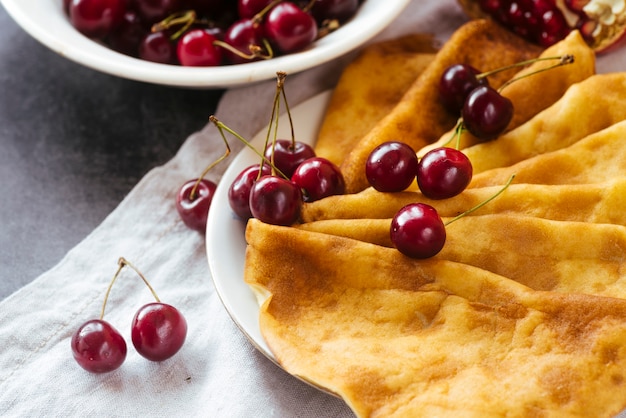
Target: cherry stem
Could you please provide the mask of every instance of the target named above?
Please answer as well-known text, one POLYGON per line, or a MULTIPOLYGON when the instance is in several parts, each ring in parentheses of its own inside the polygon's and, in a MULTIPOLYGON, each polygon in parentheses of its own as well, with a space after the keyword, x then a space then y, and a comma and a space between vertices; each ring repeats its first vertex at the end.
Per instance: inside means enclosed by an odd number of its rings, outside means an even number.
POLYGON ((224 160, 230 155, 231 151, 229 144, 224 135, 221 135, 226 147, 226 151, 223 155, 208 166, 203 171, 196 181, 190 192, 189 199, 191 201, 195 200, 197 196, 197 190, 201 182, 211 169, 219 163, 224 160))
POLYGON ((156 32, 166 30, 176 25, 182 24, 182 27, 172 35, 170 37, 171 40, 176 40, 196 22, 197 16, 195 10, 188 10, 175 13, 167 17, 163 20, 154 24, 151 28, 151 32, 156 32))
POLYGON ((268 40, 264 38, 262 39, 263 45, 263 49, 260 45, 250 44, 248 47, 251 54, 246 54, 240 50, 234 47, 226 42, 218 40, 214 40, 213 44, 227 50, 236 55, 242 58, 247 60, 251 60, 256 58, 260 58, 265 60, 270 59, 274 57, 274 52, 268 40), (264 53, 265 50, 268 53, 264 53))
POLYGON ((137 268, 124 258, 120 257, 118 261, 118 267, 107 289, 103 303, 100 316, 100 321, 104 318, 106 306, 109 296, 111 290, 115 282, 119 276, 123 268, 127 266, 133 269, 144 282, 151 292, 156 301, 160 303, 160 300, 155 291, 145 277, 137 268))
POLYGON ((500 92, 506 87, 510 84, 527 77, 537 74, 559 67, 563 65, 574 64, 574 56, 568 54, 560 57, 544 58, 537 58, 537 61, 544 61, 550 59, 557 59, 560 61, 555 64, 548 67, 538 69, 538 70, 511 79, 499 87, 498 91, 500 92))
POLYGON ((223 131, 225 131, 234 136, 239 140, 246 146, 252 150, 257 156, 261 157, 262 161, 269 164, 279 175, 288 180, 288 177, 283 173, 269 160, 261 153, 248 141, 236 132, 217 119, 215 116, 211 115, 209 119, 218 129, 225 142, 226 138, 223 131))
POLYGON ((252 20, 254 24, 261 24, 262 21, 264 17, 272 8, 280 3, 285 0, 275 0, 271 2, 264 8, 255 15, 253 16, 251 20, 252 20))
POLYGON ((574 63, 574 56, 570 54, 560 56, 544 57, 535 58, 519 62, 477 75, 478 80, 484 78, 499 72, 523 66, 541 61, 558 60, 558 62, 551 66, 541 69, 532 72, 509 80, 502 85, 497 91, 500 91, 510 84, 520 79, 545 71, 564 65, 574 63))
POLYGON ((512 182, 515 177, 514 173, 509 179, 505 185, 496 193, 489 198, 468 210, 462 213, 451 219, 443 224, 446 226, 463 217, 479 209, 497 197, 507 189, 512 182))
MULTIPOLYGON (((271 158, 270 159, 272 167, 273 169, 275 160, 274 157, 274 153, 275 145, 277 140, 279 119, 278 115, 280 107, 280 93, 283 88, 286 76, 286 72, 277 72, 277 80, 276 89, 273 101, 271 114, 265 141, 264 149, 267 149, 269 143, 269 139, 272 132, 272 128, 274 128, 273 133, 271 158)), ((262 159, 261 168, 262 169, 264 162, 262 159)), ((263 171, 259 170, 259 175, 263 171)))

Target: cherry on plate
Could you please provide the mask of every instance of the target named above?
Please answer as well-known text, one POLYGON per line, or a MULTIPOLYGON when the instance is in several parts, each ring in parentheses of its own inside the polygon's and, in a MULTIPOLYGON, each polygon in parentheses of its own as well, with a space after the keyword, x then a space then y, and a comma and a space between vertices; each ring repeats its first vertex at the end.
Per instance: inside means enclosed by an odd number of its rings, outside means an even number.
POLYGON ((252 187, 250 195, 250 209, 253 217, 258 219, 263 222, 276 225, 288 226, 294 223, 298 219, 302 205, 302 193, 299 187, 294 183, 288 180, 274 176, 266 176, 259 179, 252 187))
POLYGON ((485 141, 494 139, 500 135, 506 128, 509 124, 513 116, 514 109, 511 100, 503 96, 496 90, 488 86, 480 86, 471 91, 463 107, 462 112, 463 122, 465 126, 474 136, 485 141))
POLYGON ((438 85, 439 98, 446 108, 451 112, 458 115, 461 111, 466 100, 470 92, 474 89, 482 85, 488 85, 487 79, 477 77, 480 73, 476 68, 466 64, 456 64, 449 67, 443 72, 438 85))
POLYGON ((402 142, 394 141, 390 141, 379 145, 373 150, 369 156, 365 167, 366 177, 370 185, 375 189, 382 192, 398 192, 406 189, 414 181, 417 172, 418 160, 416 153, 410 146, 402 142))
POLYGON ((232 209, 238 217, 245 220, 251 218, 252 214, 250 208, 250 194, 253 184, 261 177, 266 176, 271 174, 271 167, 267 164, 263 164, 262 169, 260 164, 255 164, 246 168, 239 173, 229 188, 228 193, 229 203, 232 209))
POLYGON ((316 201, 329 196, 343 194, 345 191, 345 182, 339 167, 327 159, 320 157, 314 157, 306 160, 298 166, 290 180, 305 191, 304 200, 308 202, 316 201))
POLYGON ((467 156, 462 152, 453 148, 445 147, 440 147, 427 152, 419 161, 417 172, 417 183, 423 195, 432 199, 446 199, 457 195, 463 191, 469 184, 471 180, 473 172, 472 164, 467 156))
POLYGON ((273 161, 273 163, 286 177, 291 178, 296 168, 303 162, 308 159, 316 156, 313 148, 309 145, 300 141, 295 141, 284 139, 277 139, 274 144, 270 143, 267 147, 264 154, 267 159, 273 161))
POLYGON ((432 257, 440 252, 445 243, 446 237, 445 225, 437 212, 432 206, 421 203, 414 203, 406 206, 399 210, 392 220, 390 231, 390 237, 393 244, 401 253, 412 258, 423 259, 432 257))

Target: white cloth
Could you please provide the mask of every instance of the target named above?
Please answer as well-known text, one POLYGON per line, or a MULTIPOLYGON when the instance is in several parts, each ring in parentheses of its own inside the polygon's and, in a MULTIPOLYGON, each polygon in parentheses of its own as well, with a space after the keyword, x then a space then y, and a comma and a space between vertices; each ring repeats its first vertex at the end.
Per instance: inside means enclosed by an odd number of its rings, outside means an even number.
MULTIPOLYGON (((289 375, 258 352, 239 330, 223 307, 213 285, 206 258, 204 236, 185 228, 174 208, 174 195, 183 182, 198 175, 205 166, 223 153, 223 143, 214 126, 208 125, 202 131, 190 136, 173 160, 147 174, 97 229, 66 255, 58 265, 0 303, 0 416, 104 416, 127 417, 139 416, 284 417, 349 417, 354 415, 341 400, 321 392, 289 375), (145 274, 163 301, 178 307, 187 319, 189 327, 187 341, 178 354, 163 363, 152 363, 137 354, 130 342, 130 323, 135 311, 142 305, 153 300, 149 291, 131 270, 125 269, 113 288, 104 317, 121 331, 129 345, 127 360, 117 371, 96 376, 83 370, 73 361, 69 341, 73 332, 86 320, 98 317, 106 288, 117 267, 119 256, 127 258, 145 274)), ((225 92, 216 114, 218 118, 249 139, 268 122, 274 88, 274 80, 225 92)), ((466 19, 455 0, 414 0, 391 26, 375 39, 379 40, 411 32, 432 32, 442 41, 466 19)), ((286 91, 292 106, 334 85, 347 56, 321 67, 288 77, 286 91)), ((227 165, 223 163, 208 176, 216 180, 227 165)), ((624 68, 624 62, 615 64, 617 56, 607 68, 624 68)), ((242 146, 232 141, 233 152, 242 146)))

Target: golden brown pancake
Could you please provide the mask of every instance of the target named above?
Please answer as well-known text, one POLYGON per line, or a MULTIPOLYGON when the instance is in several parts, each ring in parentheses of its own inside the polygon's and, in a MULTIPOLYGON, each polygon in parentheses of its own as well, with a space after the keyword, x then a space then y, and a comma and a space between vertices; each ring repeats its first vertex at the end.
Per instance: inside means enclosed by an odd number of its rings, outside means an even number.
MULTIPOLYGON (((476 215, 502 213, 540 217, 545 219, 626 225, 626 212, 614 208, 626 207, 626 177, 621 176, 609 181, 590 184, 560 185, 528 184, 511 184, 505 192, 472 214, 476 215)), ((305 203, 302 209, 302 221, 306 223, 321 220, 348 219, 371 219, 390 218, 405 205, 418 202, 426 203, 436 208, 441 216, 452 217, 464 212, 482 203, 497 193, 502 185, 471 188, 452 198, 440 200, 426 199, 420 192, 408 191, 396 193, 381 193, 371 188, 356 194, 332 196, 315 202, 305 203)))
MULTIPOLYGON (((626 298, 626 226, 602 223, 591 224, 585 222, 557 221, 528 216, 521 216, 506 214, 493 214, 488 215, 464 217, 448 225, 446 243, 437 258, 473 265, 516 281, 534 289, 581 293, 626 298), (584 236, 584 243, 579 239, 584 236)), ((393 248, 390 238, 390 219, 359 219, 355 220, 328 220, 302 224, 298 228, 309 231, 335 235, 393 248)))
POLYGON ((626 407, 626 300, 582 294, 536 291, 504 277, 470 265, 439 259, 420 261, 407 258, 394 250, 359 241, 285 227, 270 226, 253 219, 248 223, 245 279, 253 287, 266 289, 271 295, 261 307, 260 320, 263 335, 281 365, 289 372, 341 396, 359 417, 478 417, 503 416, 512 417, 613 416, 626 407))
MULTIPOLYGON (((514 108, 513 117, 506 130, 511 130, 521 125, 559 100, 570 86, 583 80, 595 74, 595 53, 586 43, 578 31, 573 31, 563 40, 543 51, 539 58, 560 57, 571 54, 574 58, 574 63, 546 70, 557 62, 556 60, 538 61, 525 68, 512 77, 516 80, 501 90, 501 94, 512 101, 514 108)), ((447 132, 437 141, 419 150, 418 155, 422 156, 429 150, 441 146, 455 146, 456 140, 460 142, 460 149, 483 142, 465 130, 459 138, 454 137, 454 144, 450 140, 454 135, 454 131, 447 132)))
MULTIPOLYGON (((438 92, 437 87, 441 74, 448 66, 458 63, 466 63, 478 69, 486 68, 493 69, 538 56, 542 50, 507 31, 489 20, 475 20, 467 23, 457 30, 436 55, 435 59, 420 75, 390 113, 376 124, 358 143, 341 164, 341 168, 346 181, 346 193, 355 193, 368 187, 364 169, 365 161, 373 149, 381 143, 392 140, 405 142, 417 150, 435 141, 454 126, 459 116, 447 112, 437 98, 438 92)), ((495 74, 489 83, 496 88, 515 74, 516 69, 495 74)))
POLYGON ((432 36, 423 34, 411 34, 399 38, 373 44, 365 48, 344 70, 333 92, 325 114, 315 146, 316 155, 326 158, 339 166, 346 155, 367 132, 394 107, 418 76, 434 58, 436 50, 432 36))
POLYGON ((551 106, 538 114, 526 123, 490 142, 478 144, 462 150, 471 160, 475 174, 494 168, 508 166, 537 155, 564 148, 593 133, 597 132, 626 119, 626 108, 623 103, 626 92, 626 72, 595 75, 570 87, 561 99, 551 106))
MULTIPOLYGON (((509 166, 497 168, 480 173, 471 180, 470 187, 480 187, 504 184, 511 175, 515 173, 515 181, 521 183, 546 184, 586 184, 602 182, 624 177, 626 170, 626 119, 600 131, 593 133, 569 146, 529 158, 509 166)), ((572 125, 578 125, 576 121, 572 121, 572 125)))

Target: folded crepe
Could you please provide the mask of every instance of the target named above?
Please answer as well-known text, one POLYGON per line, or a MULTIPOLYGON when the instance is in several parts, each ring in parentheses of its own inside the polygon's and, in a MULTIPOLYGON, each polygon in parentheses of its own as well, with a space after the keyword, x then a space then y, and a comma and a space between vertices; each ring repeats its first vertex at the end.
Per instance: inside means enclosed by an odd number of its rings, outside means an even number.
MULTIPOLYGON (((469 187, 480 187, 504 184, 511 175, 515 173, 515 181, 521 183, 546 184, 588 184, 602 182, 624 177, 626 172, 626 119, 589 135, 569 146, 522 160, 515 164, 482 172, 474 176, 469 187)), ((578 127, 577 121, 572 121, 573 129, 578 127)), ((607 109, 605 115, 611 112, 607 109)), ((557 123, 550 124, 550 128, 557 123)))
POLYGON ((560 100, 531 119, 526 123, 492 141, 471 146, 463 150, 472 163, 475 174, 494 168, 509 166, 518 162, 540 154, 564 148, 593 133, 600 131, 626 119, 626 108, 623 104, 626 93, 626 72, 594 75, 570 87, 560 100))
MULTIPOLYGON (((349 153, 341 164, 341 169, 346 181, 346 189, 349 194, 364 190, 368 185, 364 170, 365 161, 371 152, 377 145, 390 140, 398 140, 406 142, 416 150, 438 139, 455 125, 459 115, 450 114, 437 99, 438 91, 437 86, 442 73, 448 66, 459 63, 466 63, 478 69, 489 69, 498 68, 531 58, 537 57, 541 52, 540 48, 530 44, 496 24, 488 20, 474 20, 460 27, 438 52, 433 61, 418 77, 395 107, 366 134, 349 153)), ((490 80, 491 85, 497 88, 516 73, 515 69, 494 75, 490 80)))
POLYGON ((415 417, 450 416, 478 417, 503 416, 512 417, 613 416, 626 407, 626 300, 585 294, 536 291, 510 279, 470 265, 441 259, 415 260, 405 257, 395 250, 355 240, 286 227, 270 226, 253 219, 248 222, 245 281, 262 294, 269 295, 261 307, 260 322, 263 335, 280 364, 290 373, 342 397, 358 416, 415 417))
MULTIPOLYGON (((626 177, 619 176, 606 182, 561 185, 529 184, 513 183, 499 196, 473 213, 473 215, 501 213, 540 217, 545 219, 626 225, 626 211, 615 209, 626 207, 626 177)), ((502 185, 471 188, 452 198, 440 200, 432 200, 425 197, 419 192, 409 191, 394 193, 380 193, 371 187, 357 194, 333 196, 317 201, 304 204, 301 213, 302 222, 308 223, 321 220, 364 219, 392 218, 404 205, 420 202, 433 206, 442 217, 454 217, 480 204, 496 194, 502 187, 502 185)))
MULTIPOLYGON (((536 217, 505 214, 485 215, 463 217, 448 225, 446 243, 436 258, 468 264, 509 278, 536 290, 545 290, 581 293, 626 298, 626 226, 602 223, 592 224, 584 222, 550 220, 536 217)), ((390 219, 360 219, 356 220, 328 220, 302 224, 297 228, 308 231, 335 235, 393 248, 390 238, 390 219)))
MULTIPOLYGON (((507 127, 506 132, 521 125, 559 100, 571 85, 582 81, 595 74, 595 53, 587 44, 578 31, 573 31, 566 38, 543 51, 539 58, 561 57, 565 55, 571 55, 575 58, 573 63, 554 68, 549 68, 559 61, 555 60, 536 61, 513 76, 517 81, 513 82, 501 90, 501 94, 511 100, 514 106, 513 118, 507 127)), ((442 135, 440 139, 418 151, 418 155, 422 156, 431 149, 446 145, 451 146, 451 138, 460 143, 459 148, 465 148, 483 142, 468 131, 464 131, 459 137, 454 137, 454 129, 442 135)))
POLYGON ((315 146, 316 155, 326 158, 339 166, 348 153, 367 132, 394 107, 422 71, 432 62, 436 51, 434 39, 431 35, 419 34, 411 34, 402 37, 369 45, 344 69, 328 104, 315 146))

